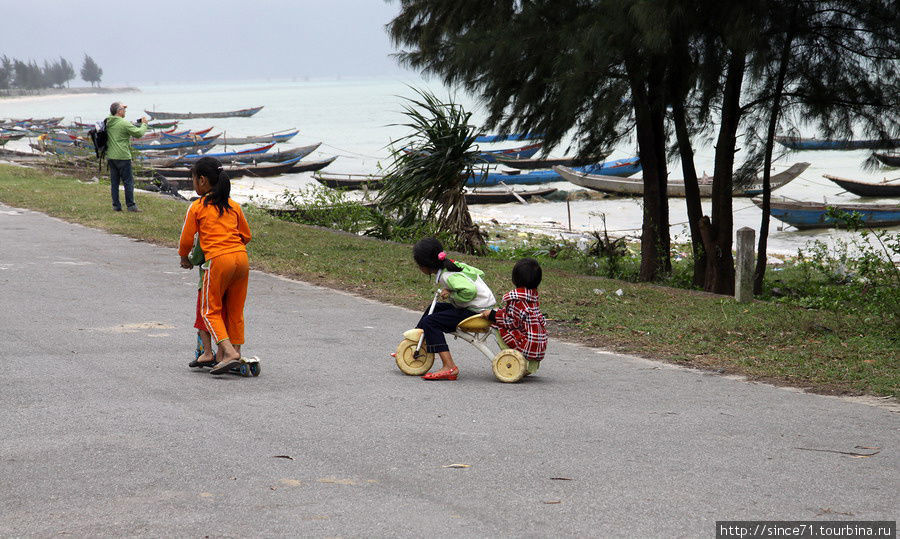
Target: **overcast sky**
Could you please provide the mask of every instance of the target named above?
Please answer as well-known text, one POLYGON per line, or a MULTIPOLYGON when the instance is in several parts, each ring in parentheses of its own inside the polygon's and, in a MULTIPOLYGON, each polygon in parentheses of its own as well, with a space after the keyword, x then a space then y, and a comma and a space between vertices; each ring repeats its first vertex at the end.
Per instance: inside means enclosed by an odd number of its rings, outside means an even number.
MULTIPOLYGON (((200 81, 342 77, 402 76, 414 74, 402 68, 389 55, 394 51, 384 27, 399 11, 399 1, 388 3, 382 0, 171 0, 0 0, 0 53, 17 59, 43 61, 61 56, 72 62, 78 74, 86 52, 103 68, 103 85, 200 81)), ((73 85, 84 85, 79 76, 73 85)))

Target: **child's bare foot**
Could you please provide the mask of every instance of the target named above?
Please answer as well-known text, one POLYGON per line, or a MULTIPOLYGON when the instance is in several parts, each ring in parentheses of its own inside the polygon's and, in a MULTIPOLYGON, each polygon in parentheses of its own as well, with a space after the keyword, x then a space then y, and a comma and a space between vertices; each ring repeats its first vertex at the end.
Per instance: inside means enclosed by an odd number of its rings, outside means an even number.
POLYGON ((199 367, 211 366, 216 363, 214 355, 210 351, 206 351, 189 364, 189 366, 194 368, 199 367))
POLYGON ((242 363, 240 357, 240 356, 229 359, 224 359, 216 364, 209 373, 215 375, 227 373, 231 369, 238 366, 242 363))

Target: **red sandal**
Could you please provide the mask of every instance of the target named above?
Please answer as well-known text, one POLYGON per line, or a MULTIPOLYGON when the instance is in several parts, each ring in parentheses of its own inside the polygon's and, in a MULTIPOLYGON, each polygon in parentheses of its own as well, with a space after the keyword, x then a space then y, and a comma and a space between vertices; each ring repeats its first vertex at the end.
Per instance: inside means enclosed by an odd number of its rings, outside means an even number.
POLYGON ((425 380, 457 380, 459 369, 455 367, 447 370, 443 370, 425 374, 422 378, 425 380))

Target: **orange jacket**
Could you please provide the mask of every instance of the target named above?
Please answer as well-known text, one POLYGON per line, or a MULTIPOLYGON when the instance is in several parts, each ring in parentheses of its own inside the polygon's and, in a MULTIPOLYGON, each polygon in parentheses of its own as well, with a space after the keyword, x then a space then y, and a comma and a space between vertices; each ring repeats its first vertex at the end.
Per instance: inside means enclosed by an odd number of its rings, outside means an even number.
POLYGON ((251 231, 239 205, 231 199, 227 200, 232 211, 226 211, 220 216, 215 205, 204 205, 204 196, 190 204, 186 215, 179 243, 179 256, 186 256, 192 249, 194 235, 199 232, 200 245, 207 261, 220 255, 234 252, 247 251, 245 246, 251 239, 251 231))

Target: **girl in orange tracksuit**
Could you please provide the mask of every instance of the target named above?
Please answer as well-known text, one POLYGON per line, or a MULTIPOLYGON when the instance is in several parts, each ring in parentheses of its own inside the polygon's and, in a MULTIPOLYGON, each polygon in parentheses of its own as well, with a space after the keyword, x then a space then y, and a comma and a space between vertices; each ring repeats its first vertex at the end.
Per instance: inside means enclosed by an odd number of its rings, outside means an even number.
POLYGON ((251 240, 251 232, 240 206, 230 199, 230 181, 218 160, 211 157, 205 157, 198 160, 191 169, 194 188, 200 198, 192 203, 187 212, 179 243, 179 254, 181 258, 181 267, 189 269, 193 266, 187 257, 192 248, 194 235, 198 234, 200 244, 209 266, 203 278, 201 297, 201 313, 213 340, 218 345, 217 362, 211 371, 212 374, 221 374, 240 364, 240 349, 244 341, 244 327, 243 310, 247 292, 249 273, 248 259, 245 245, 251 240))

